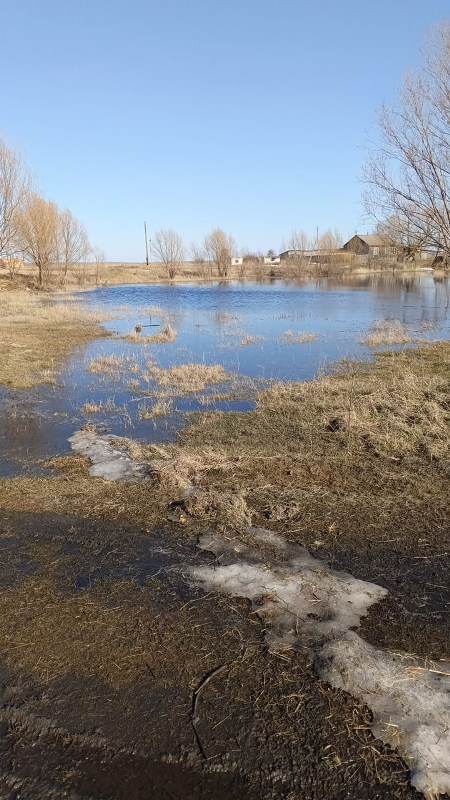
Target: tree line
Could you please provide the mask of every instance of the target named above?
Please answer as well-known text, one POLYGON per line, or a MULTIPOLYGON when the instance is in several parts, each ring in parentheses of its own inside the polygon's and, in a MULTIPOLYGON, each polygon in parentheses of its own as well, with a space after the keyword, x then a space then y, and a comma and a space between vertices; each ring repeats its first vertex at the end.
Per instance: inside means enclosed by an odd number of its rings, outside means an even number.
POLYGON ((0 140, 0 261, 8 266, 12 277, 21 259, 35 267, 39 286, 48 283, 51 269, 56 269, 60 282, 64 283, 71 268, 91 260, 97 261, 103 256, 91 246, 86 230, 80 221, 68 209, 62 210, 54 203, 42 197, 33 185, 28 169, 19 155, 0 140))

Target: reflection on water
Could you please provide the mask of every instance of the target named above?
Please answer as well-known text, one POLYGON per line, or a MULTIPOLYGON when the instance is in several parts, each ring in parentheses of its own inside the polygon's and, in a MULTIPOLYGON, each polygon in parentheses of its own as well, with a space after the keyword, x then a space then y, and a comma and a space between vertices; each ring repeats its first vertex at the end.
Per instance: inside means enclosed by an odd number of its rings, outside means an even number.
POLYGON ((450 291, 448 281, 432 272, 347 275, 343 280, 331 277, 305 282, 276 280, 268 283, 225 283, 125 286, 97 290, 80 295, 81 301, 105 307, 129 306, 130 314, 107 324, 116 337, 96 341, 72 355, 56 386, 36 388, 30 392, 0 391, 0 475, 11 475, 30 468, 35 472, 38 459, 66 452, 68 437, 87 422, 102 423, 111 432, 157 442, 173 439, 186 417, 186 412, 217 408, 226 411, 247 410, 253 407, 252 393, 230 396, 227 387, 216 386, 202 392, 177 395, 176 387, 171 389, 171 414, 142 419, 143 404, 154 401, 139 399, 143 385, 151 396, 159 389, 152 379, 151 367, 167 368, 188 363, 221 364, 228 372, 265 380, 307 380, 343 357, 370 358, 372 353, 359 340, 375 320, 398 319, 407 327, 413 337, 427 340, 450 338, 450 291), (135 325, 142 326, 142 336, 150 336, 169 320, 177 334, 175 342, 161 344, 141 344, 121 338, 134 332, 135 325), (92 360, 113 355, 123 359, 123 369, 95 374, 88 369, 92 360), (86 408, 98 409, 89 415, 86 408), (292 343, 300 337, 302 344, 292 343))

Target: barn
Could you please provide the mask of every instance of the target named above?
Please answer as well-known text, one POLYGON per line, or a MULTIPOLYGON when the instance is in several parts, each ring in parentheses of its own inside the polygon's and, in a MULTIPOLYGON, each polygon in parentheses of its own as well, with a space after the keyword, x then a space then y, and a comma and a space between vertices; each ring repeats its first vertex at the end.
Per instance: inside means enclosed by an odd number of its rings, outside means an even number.
POLYGON ((380 235, 378 234, 355 234, 350 240, 343 245, 342 250, 348 252, 358 255, 367 255, 371 257, 387 257, 396 256, 399 252, 399 248, 380 235))

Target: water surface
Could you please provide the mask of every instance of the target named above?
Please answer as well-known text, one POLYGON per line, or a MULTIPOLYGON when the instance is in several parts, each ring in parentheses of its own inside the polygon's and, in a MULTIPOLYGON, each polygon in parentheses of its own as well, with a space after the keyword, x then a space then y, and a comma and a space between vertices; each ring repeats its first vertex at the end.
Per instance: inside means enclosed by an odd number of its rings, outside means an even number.
MULTIPOLYGON (((430 272, 350 276, 342 280, 326 279, 301 283, 276 280, 270 283, 222 283, 128 286, 118 286, 79 294, 80 301, 109 310, 127 307, 106 324, 113 337, 100 339, 74 352, 59 375, 55 386, 41 386, 29 391, 0 390, 0 476, 41 471, 40 460, 69 451, 67 437, 88 422, 104 425, 106 430, 146 441, 160 442, 173 439, 189 412, 219 409, 229 412, 252 409, 256 388, 244 388, 231 399, 227 387, 217 386, 195 395, 172 396, 170 414, 152 419, 141 419, 140 411, 155 398, 142 398, 142 377, 151 363, 163 368, 190 363, 220 364, 229 372, 261 381, 286 381, 310 379, 343 358, 372 358, 373 351, 359 341, 376 320, 400 320, 414 337, 427 340, 450 338, 449 283, 430 272), (176 342, 166 344, 142 344, 128 341, 122 337, 134 332, 135 325, 141 325, 143 337, 158 332, 168 321, 177 332, 176 342), (88 370, 93 360, 110 354, 124 358, 124 367, 117 375, 94 374, 88 370), (315 335, 316 339, 300 344, 288 344, 287 332, 315 335), (83 408, 86 403, 104 406, 99 412, 88 414, 83 408), (226 395, 206 406, 208 394, 226 395)), ((151 381, 147 383, 150 396, 157 386, 151 381)))

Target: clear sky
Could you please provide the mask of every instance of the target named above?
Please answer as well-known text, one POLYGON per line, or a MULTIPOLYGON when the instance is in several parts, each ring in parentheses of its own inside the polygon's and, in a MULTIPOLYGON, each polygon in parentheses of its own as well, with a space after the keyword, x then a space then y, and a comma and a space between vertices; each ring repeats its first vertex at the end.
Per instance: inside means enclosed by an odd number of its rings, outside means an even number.
POLYGON ((294 227, 312 232, 338 226, 346 237, 370 227, 362 212, 360 175, 367 144, 375 138, 374 128, 380 103, 392 100, 406 70, 416 65, 429 28, 450 15, 449 0, 200 0, 0 0, 2 43, 0 49, 0 136, 24 153, 44 194, 64 207, 69 207, 87 226, 91 239, 112 260, 143 260, 143 219, 153 231, 159 227, 174 227, 189 241, 198 240, 214 225, 233 233, 240 246, 259 250, 278 249, 294 227))

